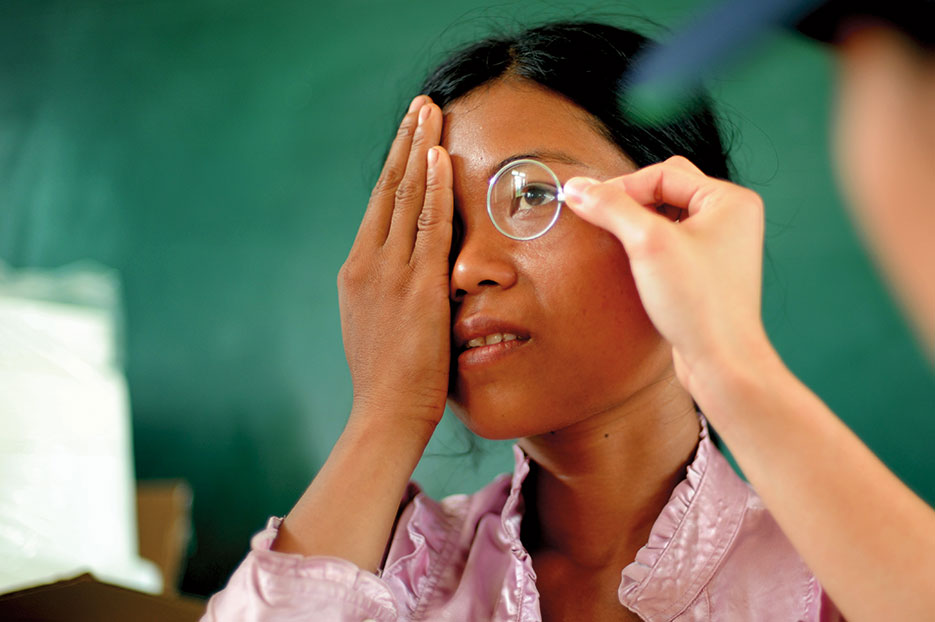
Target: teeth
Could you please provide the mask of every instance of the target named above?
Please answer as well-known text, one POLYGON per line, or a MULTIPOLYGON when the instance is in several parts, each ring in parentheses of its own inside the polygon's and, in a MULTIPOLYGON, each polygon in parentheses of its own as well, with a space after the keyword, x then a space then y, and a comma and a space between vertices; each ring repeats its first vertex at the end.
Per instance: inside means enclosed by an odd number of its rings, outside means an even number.
POLYGON ((466 349, 474 348, 486 345, 490 345, 508 341, 512 341, 519 338, 514 334, 508 333, 495 333, 482 337, 477 337, 470 340, 466 343, 466 349))

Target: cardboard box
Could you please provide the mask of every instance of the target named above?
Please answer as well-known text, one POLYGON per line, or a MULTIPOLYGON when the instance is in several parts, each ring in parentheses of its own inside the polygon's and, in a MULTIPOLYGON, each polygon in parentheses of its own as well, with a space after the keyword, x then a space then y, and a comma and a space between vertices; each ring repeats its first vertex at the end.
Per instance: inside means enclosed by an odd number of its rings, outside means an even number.
POLYGON ((169 597, 176 594, 191 533, 191 510, 193 495, 190 486, 183 480, 150 480, 137 482, 137 512, 139 547, 140 556, 153 562, 159 567, 163 580, 163 593, 169 597))
POLYGON ((176 588, 190 535, 190 513, 192 494, 189 486, 182 480, 138 482, 137 493, 140 555, 158 564, 163 577, 164 595, 153 595, 103 582, 87 573, 68 579, 0 595, 0 619, 4 622, 103 622, 119 621, 148 622, 196 622, 205 611, 206 602, 197 598, 177 596, 176 588))
POLYGON ((182 597, 156 596, 101 582, 87 572, 74 578, 0 595, 0 620, 7 622, 97 622, 123 621, 144 622, 196 622, 205 611, 206 603, 197 599, 182 597))

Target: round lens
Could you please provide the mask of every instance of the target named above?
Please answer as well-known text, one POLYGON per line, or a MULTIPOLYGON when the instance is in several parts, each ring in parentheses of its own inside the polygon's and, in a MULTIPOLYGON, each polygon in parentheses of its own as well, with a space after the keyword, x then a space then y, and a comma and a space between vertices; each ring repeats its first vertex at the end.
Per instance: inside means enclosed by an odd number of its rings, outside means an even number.
POLYGON ((491 179, 487 199, 488 212, 493 223, 500 232, 511 238, 519 240, 528 240, 543 235, 557 220, 563 199, 560 182, 554 173, 546 166, 538 161, 524 159, 512 162, 506 165, 491 179))

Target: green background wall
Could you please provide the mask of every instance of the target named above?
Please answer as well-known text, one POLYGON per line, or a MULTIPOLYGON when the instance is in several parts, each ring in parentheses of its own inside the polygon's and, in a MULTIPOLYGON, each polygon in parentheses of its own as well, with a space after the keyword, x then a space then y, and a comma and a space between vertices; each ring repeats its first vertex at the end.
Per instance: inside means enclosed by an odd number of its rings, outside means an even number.
MULTIPOLYGON (((381 154, 424 70, 451 45, 490 30, 554 15, 573 16, 592 6, 554 2, 512 2, 219 0, 7 0, 0 5, 0 257, 14 266, 54 266, 89 257, 119 269, 124 291, 126 370, 131 390, 137 477, 185 477, 194 487, 195 538, 182 588, 191 593, 208 593, 221 586, 268 515, 285 513, 320 466, 344 424, 352 393, 341 346, 335 279, 355 233, 381 154)), ((787 35, 777 35, 711 84, 736 132, 734 153, 742 181, 764 194, 768 208, 764 319, 785 360, 928 502, 935 502, 935 382, 846 220, 834 183, 827 145, 833 64, 825 50, 787 35)), ((457 424, 447 421, 415 474, 433 495, 472 490, 512 465, 508 443, 486 445, 476 470, 457 424)), ((673 26, 694 14, 705 2, 652 0, 602 4, 584 15, 642 15, 673 26)))

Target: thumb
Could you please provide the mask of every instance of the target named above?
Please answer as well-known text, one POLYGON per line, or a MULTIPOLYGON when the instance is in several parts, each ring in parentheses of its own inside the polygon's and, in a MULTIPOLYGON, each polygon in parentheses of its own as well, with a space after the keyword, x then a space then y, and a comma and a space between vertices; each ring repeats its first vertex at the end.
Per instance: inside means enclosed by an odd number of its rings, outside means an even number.
POLYGON ((576 177, 571 179, 564 185, 565 203, 581 218, 614 234, 627 247, 645 238, 648 230, 660 222, 667 222, 664 218, 656 214, 637 202, 627 193, 622 179, 618 178, 603 182, 584 177, 576 177))

